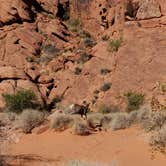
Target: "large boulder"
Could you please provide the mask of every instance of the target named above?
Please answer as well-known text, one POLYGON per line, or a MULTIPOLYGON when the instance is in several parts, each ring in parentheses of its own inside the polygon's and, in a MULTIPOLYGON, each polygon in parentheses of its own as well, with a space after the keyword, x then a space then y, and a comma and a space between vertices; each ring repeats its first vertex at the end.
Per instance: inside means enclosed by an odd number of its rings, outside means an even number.
POLYGON ((137 12, 136 18, 139 20, 154 18, 160 17, 161 15, 160 4, 156 1, 158 0, 144 0, 140 1, 140 6, 137 12))

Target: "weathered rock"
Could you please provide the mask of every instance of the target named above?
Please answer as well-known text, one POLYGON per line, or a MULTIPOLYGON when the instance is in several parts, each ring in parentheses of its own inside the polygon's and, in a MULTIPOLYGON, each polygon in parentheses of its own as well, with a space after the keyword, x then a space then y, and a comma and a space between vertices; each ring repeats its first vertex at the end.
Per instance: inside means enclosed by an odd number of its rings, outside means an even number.
POLYGON ((158 2, 156 1, 158 0, 142 0, 144 1, 140 1, 140 6, 137 12, 136 18, 139 20, 154 18, 162 16, 161 15, 160 6, 158 2))
POLYGON ((30 21, 31 19, 32 13, 31 13, 32 11, 30 10, 30 6, 27 5, 24 1, 20 0, 0 0, 0 23, 5 24, 10 24, 16 22, 30 21))
POLYGON ((25 68, 24 71, 29 78, 34 81, 37 82, 38 77, 39 79, 40 73, 39 69, 35 66, 31 65, 31 66, 28 67, 30 68, 25 68))
POLYGON ((5 80, 1 82, 0 85, 0 108, 3 108, 5 106, 5 102, 2 96, 2 94, 9 93, 9 94, 13 94, 15 90, 15 81, 13 80, 5 80))
POLYGON ((12 28, 10 29, 7 27, 2 28, 4 29, 0 29, 0 33, 3 34, 4 34, 2 39, 0 41, 0 60, 7 64, 8 65, 15 66, 18 68, 24 68, 25 64, 30 63, 25 59, 28 57, 32 57, 37 54, 39 49, 40 49, 40 44, 42 41, 42 37, 37 33, 35 28, 36 28, 34 24, 25 24, 25 23, 22 25, 13 27, 13 30, 12 28))
POLYGON ((15 68, 16 67, 7 66, 4 66, 0 67, 0 80, 7 79, 26 79, 27 78, 23 70, 15 68))
POLYGON ((47 84, 53 82, 54 80, 51 76, 44 74, 40 76, 38 80, 39 83, 43 84, 47 84))
POLYGON ((58 1, 56 0, 37 0, 37 1, 43 8, 45 10, 55 15, 57 12, 57 7, 58 1))

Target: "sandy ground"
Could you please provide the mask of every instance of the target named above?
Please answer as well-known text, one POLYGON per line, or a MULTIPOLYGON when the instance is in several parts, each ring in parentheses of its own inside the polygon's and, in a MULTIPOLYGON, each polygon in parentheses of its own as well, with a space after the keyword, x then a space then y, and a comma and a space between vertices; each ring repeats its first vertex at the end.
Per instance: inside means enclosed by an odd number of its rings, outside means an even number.
POLYGON ((68 132, 56 133, 52 131, 48 131, 42 134, 37 135, 35 134, 27 135, 23 136, 23 137, 19 143, 12 145, 11 150, 11 154, 18 156, 23 159, 16 162, 21 165, 38 166, 57 166, 62 165, 69 160, 77 159, 84 160, 97 163, 102 163, 100 166, 106 165, 111 166, 112 161, 115 166, 166 166, 166 156, 159 153, 155 152, 155 156, 152 155, 152 151, 146 142, 146 138, 143 133, 139 129, 135 128, 130 128, 130 129, 111 132, 103 132, 95 134, 88 136, 79 136, 73 135, 68 132))

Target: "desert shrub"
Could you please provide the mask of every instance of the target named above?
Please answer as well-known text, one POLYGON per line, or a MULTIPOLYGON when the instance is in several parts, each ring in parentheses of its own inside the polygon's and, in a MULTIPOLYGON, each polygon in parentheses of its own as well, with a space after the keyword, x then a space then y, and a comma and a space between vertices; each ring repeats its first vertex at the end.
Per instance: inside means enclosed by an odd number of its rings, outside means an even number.
POLYGON ((117 39, 115 40, 109 40, 108 43, 108 51, 113 52, 117 52, 119 49, 122 43, 122 39, 117 39))
POLYGON ((85 63, 90 60, 93 56, 92 55, 85 52, 81 54, 77 62, 79 63, 83 63, 81 64, 85 63))
POLYGON ((131 123, 130 124, 130 120, 127 113, 114 113, 113 117, 112 118, 111 125, 111 129, 114 130, 124 129, 129 127, 131 123))
POLYGON ((155 149, 153 150, 157 150, 163 153, 165 153, 166 145, 166 123, 161 129, 157 131, 152 134, 149 141, 150 145, 155 149))
POLYGON ((82 122, 82 123, 78 121, 75 121, 73 128, 73 133, 77 135, 83 135, 81 136, 89 135, 90 134, 90 130, 89 130, 87 125, 82 122))
POLYGON ((78 32, 79 29, 78 29, 80 25, 80 23, 79 19, 75 18, 76 19, 72 19, 67 22, 67 25, 68 29, 72 31, 73 32, 78 32))
POLYGON ((63 100, 63 96, 57 95, 56 95, 49 106, 52 108, 57 108, 61 101, 63 100))
POLYGON ((88 31, 84 30, 80 30, 79 32, 79 36, 82 38, 91 38, 92 37, 90 33, 88 31))
POLYGON ((135 110, 139 109, 142 104, 143 104, 144 100, 144 94, 130 91, 131 92, 129 92, 123 95, 127 97, 128 106, 127 109, 129 112, 133 110, 135 110))
POLYGON ((162 92, 166 92, 166 83, 161 83, 161 90, 162 92))
POLYGON ((24 109, 29 108, 33 108, 37 105, 36 102, 36 96, 34 92, 30 90, 20 90, 18 91, 14 94, 4 94, 2 95, 5 100, 6 106, 11 111, 18 112, 20 112, 24 109))
POLYGON ((109 129, 111 126, 111 122, 113 119, 113 115, 111 114, 106 114, 102 119, 101 121, 102 129, 109 129))
POLYGON ((20 115, 17 124, 19 128, 21 128, 24 133, 30 133, 32 129, 38 126, 44 121, 45 117, 45 116, 44 112, 43 112, 36 110, 31 109, 27 109, 23 111, 20 115))
POLYGON ((27 58, 26 56, 26 61, 32 63, 30 62, 34 62, 34 58, 32 56, 28 56, 27 58))
POLYGON ((111 38, 107 35, 103 35, 105 36, 102 36, 102 40, 105 41, 107 41, 111 38))
POLYGON ((100 70, 100 74, 102 75, 106 75, 112 71, 106 68, 104 68, 100 70))
POLYGON ((143 125, 146 120, 147 122, 147 120, 149 117, 150 111, 151 111, 149 106, 148 105, 144 105, 142 106, 137 110, 133 111, 132 110, 129 114, 129 118, 131 123, 135 123, 143 125))
POLYGON ((111 88, 112 84, 113 83, 107 82, 103 84, 100 88, 100 90, 104 92, 109 90, 111 88))
POLYGON ((92 92, 97 95, 98 94, 101 92, 97 89, 92 92))
POLYGON ((82 71, 82 68, 78 67, 77 66, 74 70, 74 74, 76 75, 80 75, 82 71))
POLYGON ((165 111, 154 112, 150 111, 152 112, 149 112, 149 114, 146 119, 142 120, 140 123, 143 129, 145 129, 145 131, 156 131, 161 129, 164 124, 166 124, 166 111, 164 110, 165 111))
POLYGON ((43 62, 47 63, 53 59, 59 56, 60 54, 60 49, 58 48, 54 45, 50 44, 45 44, 47 45, 42 45, 41 49, 42 51, 41 55, 40 56, 40 62, 43 63, 43 62))
POLYGON ((74 123, 74 119, 70 116, 68 115, 60 115, 53 117, 51 123, 51 128, 57 131, 63 131, 67 129, 72 127, 74 123))
POLYGON ((87 120, 88 126, 91 128, 95 128, 99 126, 100 128, 102 124, 102 118, 103 120, 104 116, 102 113, 92 113, 88 115, 87 120))
POLYGON ((83 42, 86 48, 87 47, 92 47, 96 45, 96 44, 95 40, 91 37, 88 37, 84 38, 83 42))

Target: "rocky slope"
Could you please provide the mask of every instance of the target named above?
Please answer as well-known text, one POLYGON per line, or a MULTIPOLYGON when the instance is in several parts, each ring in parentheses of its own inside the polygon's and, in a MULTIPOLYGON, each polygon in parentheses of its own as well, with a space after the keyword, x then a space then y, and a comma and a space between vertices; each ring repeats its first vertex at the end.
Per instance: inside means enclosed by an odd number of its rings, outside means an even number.
MULTIPOLYGON (((153 95, 157 96, 161 103, 165 103, 166 98, 165 93, 161 91, 161 85, 166 82, 166 55, 166 7, 163 0, 92 0, 74 0, 76 1, 64 0, 57 1, 51 0, 0 0, 0 94, 6 93, 13 93, 21 88, 28 89, 32 89, 36 94, 40 103, 47 104, 52 108, 52 103, 56 97, 63 96, 62 104, 65 105, 72 103, 80 103, 84 100, 90 101, 92 108, 96 108, 100 103, 122 106, 125 106, 125 101, 123 95, 126 91, 135 90, 146 94, 147 100, 150 100, 153 95), (112 52, 108 51, 108 41, 103 41, 104 37, 116 40, 122 39, 121 45, 117 52, 112 52), (104 83, 109 83, 113 86, 107 91, 96 93, 104 83), (100 72, 107 68, 107 72, 104 75, 100 72)), ((3 108, 5 103, 1 95, 0 96, 0 107, 3 108)))

